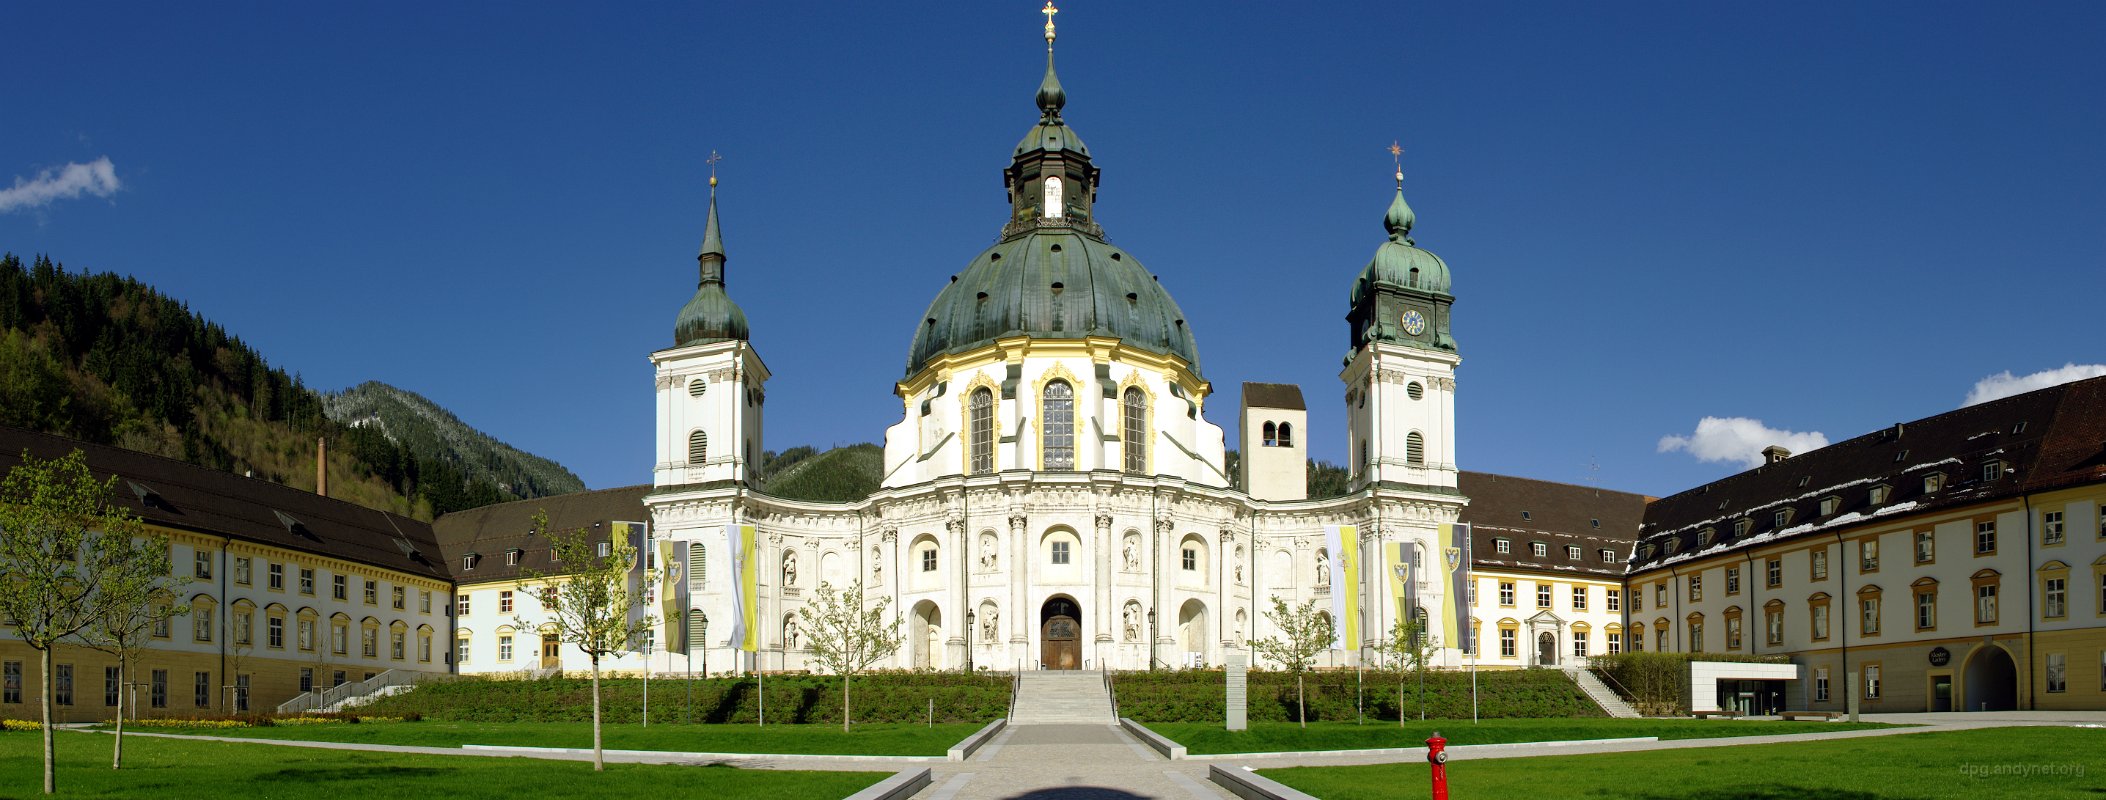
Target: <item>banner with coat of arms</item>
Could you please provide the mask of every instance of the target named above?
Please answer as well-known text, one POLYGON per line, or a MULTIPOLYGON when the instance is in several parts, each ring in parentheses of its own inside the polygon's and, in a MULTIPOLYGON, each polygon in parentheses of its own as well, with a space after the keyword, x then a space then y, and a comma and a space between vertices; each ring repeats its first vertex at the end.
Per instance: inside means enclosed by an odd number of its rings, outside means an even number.
POLYGON ((1469 579, 1471 558, 1471 525, 1464 523, 1444 523, 1439 526, 1438 544, 1441 548, 1440 566, 1446 578, 1442 602, 1443 612, 1441 622, 1442 640, 1467 652, 1472 652, 1470 617, 1472 612, 1468 602, 1469 579))
POLYGON ((1361 583, 1359 564, 1357 526, 1329 526, 1325 529, 1328 549, 1332 557, 1329 561, 1329 575, 1331 587, 1331 612, 1334 623, 1334 649, 1349 649, 1358 647, 1361 640, 1359 626, 1361 583))

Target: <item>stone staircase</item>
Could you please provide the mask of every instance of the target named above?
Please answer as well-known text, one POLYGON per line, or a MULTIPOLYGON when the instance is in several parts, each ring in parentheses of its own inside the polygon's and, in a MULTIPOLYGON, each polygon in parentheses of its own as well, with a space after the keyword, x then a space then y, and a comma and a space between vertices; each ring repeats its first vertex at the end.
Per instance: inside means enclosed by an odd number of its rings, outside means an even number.
POLYGON ((1577 667, 1567 667, 1565 671, 1589 698, 1612 718, 1639 718, 1640 714, 1595 676, 1591 670, 1577 667))
POLYGON ((1008 723, 1012 725, 1052 724, 1091 724, 1106 725, 1115 723, 1111 702, 1101 673, 1094 671, 1027 671, 1022 674, 1014 712, 1008 723))

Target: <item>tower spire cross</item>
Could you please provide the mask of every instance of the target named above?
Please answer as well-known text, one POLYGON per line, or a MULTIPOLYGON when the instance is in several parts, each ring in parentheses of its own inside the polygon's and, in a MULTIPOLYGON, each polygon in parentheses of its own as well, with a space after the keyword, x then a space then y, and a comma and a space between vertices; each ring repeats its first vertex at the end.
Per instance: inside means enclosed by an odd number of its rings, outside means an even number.
POLYGON ((1401 154, 1403 151, 1399 140, 1393 140, 1392 144, 1386 149, 1392 154, 1395 167, 1395 176, 1399 189, 1401 189, 1402 174, 1401 167, 1401 154))
POLYGON ((722 159, 720 154, 716 151, 712 150, 710 155, 704 162, 710 166, 710 172, 709 185, 714 188, 717 184, 716 166, 722 159))
POLYGON ((1054 17, 1059 11, 1051 0, 1048 0, 1040 12, 1046 16, 1045 32, 1049 53, 1052 49, 1055 38, 1055 30, 1054 17))

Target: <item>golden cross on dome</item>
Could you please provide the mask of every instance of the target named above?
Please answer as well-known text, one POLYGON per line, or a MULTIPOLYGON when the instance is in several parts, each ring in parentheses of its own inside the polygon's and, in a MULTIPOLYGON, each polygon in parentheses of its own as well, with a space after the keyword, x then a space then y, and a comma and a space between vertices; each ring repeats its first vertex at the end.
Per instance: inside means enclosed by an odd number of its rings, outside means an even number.
POLYGON ((1393 140, 1392 144, 1386 149, 1392 154, 1395 165, 1395 177, 1400 189, 1401 187, 1402 176, 1401 167, 1401 154, 1403 150, 1398 140, 1393 140))
POLYGON ((720 154, 716 151, 712 150, 710 156, 705 161, 710 167, 711 173, 709 181, 709 185, 713 187, 717 184, 716 169, 716 164, 722 160, 720 154))
POLYGON ((1040 12, 1046 16, 1045 37, 1048 42, 1049 52, 1055 37, 1055 30, 1054 17, 1059 11, 1051 0, 1047 0, 1046 4, 1040 12))

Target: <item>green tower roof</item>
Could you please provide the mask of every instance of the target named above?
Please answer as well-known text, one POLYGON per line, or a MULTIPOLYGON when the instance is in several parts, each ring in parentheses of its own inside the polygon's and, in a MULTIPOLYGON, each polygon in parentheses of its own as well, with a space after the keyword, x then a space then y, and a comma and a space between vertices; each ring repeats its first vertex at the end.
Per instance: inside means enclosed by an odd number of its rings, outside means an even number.
POLYGON ((716 179, 712 176, 710 200, 704 238, 698 257, 700 277, 696 293, 681 309, 677 318, 674 340, 676 347, 723 341, 744 341, 749 339, 748 323, 742 310, 728 295, 725 289, 725 255, 720 232, 715 192, 716 179))

